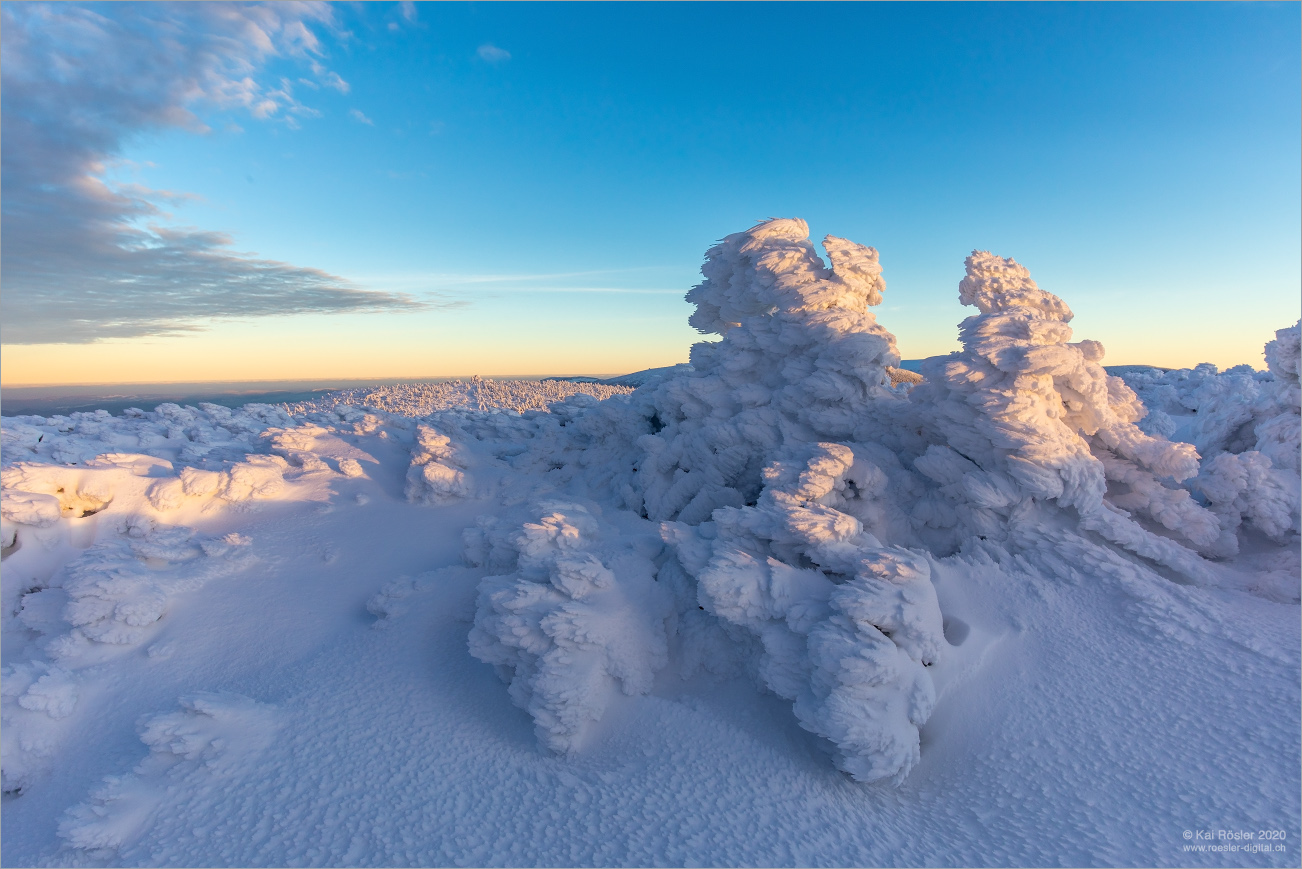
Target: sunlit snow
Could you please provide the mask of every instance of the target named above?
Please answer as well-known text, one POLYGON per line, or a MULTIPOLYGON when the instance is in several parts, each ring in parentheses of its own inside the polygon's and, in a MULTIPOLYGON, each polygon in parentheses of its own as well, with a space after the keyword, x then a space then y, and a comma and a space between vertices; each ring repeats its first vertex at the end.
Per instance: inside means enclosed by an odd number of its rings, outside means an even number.
POLYGON ((962 349, 903 372, 895 338, 871 311, 887 291, 877 250, 829 235, 821 258, 803 221, 788 218, 730 235, 708 251, 690 323, 708 335, 685 364, 607 383, 475 381, 348 390, 306 404, 187 407, 3 418, 3 855, 6 865, 726 865, 1019 864, 1296 865, 1299 830, 1299 430, 1299 323, 1264 338, 1267 369, 1105 370, 1103 345, 1072 335, 1070 308, 1013 260, 978 251, 967 259, 958 297, 975 312, 958 326, 962 349), (1191 850, 1201 830, 1284 831, 1240 850, 1191 850))

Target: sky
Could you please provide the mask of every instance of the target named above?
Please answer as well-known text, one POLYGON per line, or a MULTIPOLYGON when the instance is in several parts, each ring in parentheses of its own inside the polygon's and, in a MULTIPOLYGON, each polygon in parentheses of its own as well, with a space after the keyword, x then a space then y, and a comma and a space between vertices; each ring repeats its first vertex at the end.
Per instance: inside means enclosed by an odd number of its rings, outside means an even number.
POLYGON ((405 377, 615 374, 686 361, 695 333, 684 298, 713 242, 769 217, 804 217, 815 241, 830 233, 878 248, 888 289, 876 313, 908 360, 956 350, 964 256, 976 248, 1014 257, 1075 310, 1076 338, 1102 341, 1110 364, 1262 366, 1261 345, 1300 317, 1302 282, 1302 7, 1297 3, 860 3, 54 4, 4 2, 1 21, 0 384, 14 385, 405 377))

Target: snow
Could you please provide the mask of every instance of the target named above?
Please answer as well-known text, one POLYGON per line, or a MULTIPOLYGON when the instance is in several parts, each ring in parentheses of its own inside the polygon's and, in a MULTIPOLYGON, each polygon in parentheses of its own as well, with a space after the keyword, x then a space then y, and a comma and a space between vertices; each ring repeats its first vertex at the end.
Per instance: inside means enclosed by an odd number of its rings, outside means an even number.
POLYGON ((495 565, 515 567, 511 574, 487 577, 479 583, 476 619, 468 637, 471 655, 493 666, 508 684, 511 699, 531 714, 540 743, 558 753, 574 753, 581 747, 590 724, 600 720, 616 689, 630 696, 649 692, 656 672, 667 664, 666 621, 673 616, 670 595, 655 580, 651 558, 663 548, 653 538, 601 541, 601 526, 584 506, 570 503, 542 502, 526 513, 531 518, 505 534, 491 522, 466 531, 467 560, 474 566, 495 565))
POLYGON ((528 410, 545 411, 550 404, 577 395, 590 395, 600 399, 630 392, 638 383, 604 382, 579 382, 557 379, 536 381, 483 379, 477 377, 467 381, 457 380, 439 383, 406 384, 344 390, 325 395, 308 402, 290 405, 297 412, 326 411, 345 406, 374 409, 411 416, 424 416, 436 411, 458 408, 473 408, 479 410, 510 409, 521 413, 528 410))
POLYGON ((711 335, 686 364, 596 383, 481 380, 352 390, 298 405, 182 406, 3 420, 3 670, 0 674, 6 863, 16 865, 1007 865, 1011 864, 1298 865, 1300 768, 1299 325, 1280 330, 1266 348, 1267 369, 1105 370, 1097 341, 1072 341, 1070 308, 1013 260, 977 251, 967 261, 959 299, 977 311, 960 325, 961 351, 922 362, 922 377, 905 377, 894 338, 869 310, 888 294, 876 250, 829 236, 821 258, 801 220, 772 220, 726 238, 708 251, 691 324, 711 335), (1251 831, 1253 839, 1216 839, 1217 831, 1251 831), (1281 829, 1283 849, 1254 837, 1281 829))

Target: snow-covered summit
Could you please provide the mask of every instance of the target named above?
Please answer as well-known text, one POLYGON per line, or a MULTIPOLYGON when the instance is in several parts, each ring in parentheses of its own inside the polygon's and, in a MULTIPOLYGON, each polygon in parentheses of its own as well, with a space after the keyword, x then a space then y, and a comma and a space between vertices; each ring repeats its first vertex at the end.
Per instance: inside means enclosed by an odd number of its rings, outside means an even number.
POLYGON ((978 251, 968 258, 958 293, 977 312, 959 324, 960 351, 922 362, 925 379, 905 383, 894 338, 870 311, 886 291, 876 250, 829 235, 820 256, 802 220, 769 220, 709 249, 691 321, 709 335, 686 364, 613 383, 477 381, 365 389, 295 406, 189 407, 3 419, 3 729, 6 864, 126 864, 1014 864, 1293 865, 1288 851, 1191 851, 1180 830, 1278 828, 1286 843, 1298 839, 1301 642, 1299 636, 1299 324, 1279 331, 1265 352, 1270 370, 1105 371, 1099 342, 1073 339, 1070 308, 1013 260, 978 251))

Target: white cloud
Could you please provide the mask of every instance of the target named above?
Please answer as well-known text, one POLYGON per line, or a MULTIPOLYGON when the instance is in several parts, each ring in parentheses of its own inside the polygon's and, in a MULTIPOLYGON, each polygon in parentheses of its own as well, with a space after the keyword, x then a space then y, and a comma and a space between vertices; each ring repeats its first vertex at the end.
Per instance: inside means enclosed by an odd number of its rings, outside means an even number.
POLYGON ((327 87, 333 88, 343 94, 349 93, 350 89, 350 85, 336 73, 332 71, 327 71, 323 78, 323 84, 327 87))
POLYGON ((349 110, 349 116, 356 121, 370 126, 374 126, 374 122, 362 112, 359 110, 354 108, 349 110))
POLYGON ((486 43, 480 46, 477 51, 478 57, 487 62, 493 64, 498 64, 503 63, 511 59, 511 54, 507 51, 491 44, 486 43))
POLYGON ((112 185, 104 180, 105 167, 118 159, 125 140, 147 131, 177 128, 200 132, 208 129, 196 112, 214 109, 242 111, 254 118, 293 126, 320 113, 296 100, 288 78, 268 85, 259 79, 269 60, 282 56, 306 62, 321 83, 342 91, 347 86, 316 59, 325 53, 316 31, 336 28, 333 9, 325 4, 124 4, 88 9, 69 4, 26 3, 1 5, 0 48, 3 52, 3 209, 0 250, 4 266, 4 291, 0 298, 4 343, 88 342, 100 339, 193 331, 208 319, 313 312, 412 308, 419 305, 404 294, 369 292, 325 272, 235 252, 225 234, 171 225, 159 205, 177 201, 177 195, 136 185, 112 185))
POLYGON ((415 3, 410 0, 400 0, 399 6, 402 17, 409 22, 415 21, 416 17, 416 10, 415 3))

